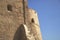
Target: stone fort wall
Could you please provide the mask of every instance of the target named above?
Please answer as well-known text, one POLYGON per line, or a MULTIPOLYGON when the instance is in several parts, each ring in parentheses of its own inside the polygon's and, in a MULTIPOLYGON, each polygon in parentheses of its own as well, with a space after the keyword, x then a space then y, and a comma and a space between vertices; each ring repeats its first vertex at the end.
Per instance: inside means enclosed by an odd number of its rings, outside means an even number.
MULTIPOLYGON (((31 9, 28 9, 27 2, 27 0, 0 0, 0 40, 30 40, 26 38, 29 36, 26 36, 26 34, 25 30, 26 30, 22 24, 25 24, 27 27, 29 32, 30 31, 28 34, 32 36, 33 34, 34 40, 41 40, 40 36, 38 35, 42 35, 40 33, 38 19, 37 14, 34 13, 36 12, 31 9)), ((32 38, 31 40, 33 40, 32 38)))

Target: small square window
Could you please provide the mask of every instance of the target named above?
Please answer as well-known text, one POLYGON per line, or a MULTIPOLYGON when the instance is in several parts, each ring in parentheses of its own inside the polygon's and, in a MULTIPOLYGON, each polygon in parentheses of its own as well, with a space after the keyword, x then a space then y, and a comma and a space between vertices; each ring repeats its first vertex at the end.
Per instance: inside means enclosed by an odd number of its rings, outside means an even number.
POLYGON ((12 11, 12 7, 9 3, 7 6, 7 9, 8 11, 12 11))

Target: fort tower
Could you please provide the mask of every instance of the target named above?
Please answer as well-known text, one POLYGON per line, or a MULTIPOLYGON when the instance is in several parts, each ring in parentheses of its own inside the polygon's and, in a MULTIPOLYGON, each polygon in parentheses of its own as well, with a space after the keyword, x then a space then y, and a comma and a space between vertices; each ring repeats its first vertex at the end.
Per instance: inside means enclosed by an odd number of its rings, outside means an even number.
POLYGON ((37 14, 34 10, 28 8, 27 3, 28 5, 27 0, 0 0, 0 40, 42 40, 40 31, 39 26, 39 24, 37 14))

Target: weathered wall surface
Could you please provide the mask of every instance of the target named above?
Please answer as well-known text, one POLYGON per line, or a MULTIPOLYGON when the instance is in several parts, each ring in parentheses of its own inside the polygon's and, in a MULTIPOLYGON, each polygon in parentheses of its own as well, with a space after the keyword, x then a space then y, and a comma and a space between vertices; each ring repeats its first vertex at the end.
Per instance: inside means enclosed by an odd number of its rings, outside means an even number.
POLYGON ((41 32, 40 31, 40 26, 39 28, 40 24, 39 26, 38 16, 36 11, 32 9, 29 9, 29 14, 28 15, 30 16, 27 17, 28 23, 28 27, 32 35, 34 36, 35 40, 42 40, 41 32))
POLYGON ((0 40, 13 40, 13 38, 17 29, 20 25, 24 23, 23 8, 23 1, 21 0, 0 0, 0 40), (11 8, 7 6, 9 6, 10 4, 11 8), (9 8, 11 9, 8 9, 9 8))
POLYGON ((40 30, 39 30, 39 23, 38 23, 38 18, 36 12, 33 10, 32 9, 28 9, 28 6, 27 6, 27 0, 0 0, 0 40, 43 40, 41 38, 40 30), (25 24, 28 29, 27 31, 31 31, 28 33, 29 35, 27 36, 27 34, 26 34, 27 32, 25 31, 26 29, 24 29, 24 26, 20 24, 25 24), (31 36, 30 39, 28 37, 30 35, 31 36), (32 39, 31 37, 33 37, 32 39), (26 33, 25 32, 26 32, 26 33), (40 35, 40 36, 39 36, 40 35), (27 39, 28 38, 28 39, 27 39))

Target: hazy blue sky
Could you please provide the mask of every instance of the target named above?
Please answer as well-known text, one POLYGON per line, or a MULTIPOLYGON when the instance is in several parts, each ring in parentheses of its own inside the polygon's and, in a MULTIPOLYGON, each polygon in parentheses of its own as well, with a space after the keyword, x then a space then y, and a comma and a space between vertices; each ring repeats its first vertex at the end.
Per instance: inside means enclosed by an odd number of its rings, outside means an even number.
POLYGON ((40 24, 41 28, 40 26, 41 29, 42 35, 43 40, 60 40, 60 0, 28 0, 28 4, 29 8, 32 8, 36 10, 38 14, 40 24))

